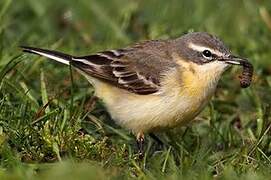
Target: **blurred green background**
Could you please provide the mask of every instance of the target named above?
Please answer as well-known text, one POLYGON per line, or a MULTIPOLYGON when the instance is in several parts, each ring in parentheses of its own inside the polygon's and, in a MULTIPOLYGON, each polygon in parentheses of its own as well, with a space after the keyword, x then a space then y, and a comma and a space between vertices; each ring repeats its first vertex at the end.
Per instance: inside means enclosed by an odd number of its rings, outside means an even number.
POLYGON ((55 178, 78 179, 115 179, 119 178, 162 179, 261 179, 271 178, 271 140, 270 136, 271 118, 271 3, 267 0, 201 0, 80 0, 76 1, 60 0, 0 0, 0 179, 48 179, 55 178), (174 38, 191 31, 205 31, 218 36, 229 46, 234 53, 249 58, 256 70, 252 86, 247 89, 240 89, 238 77, 240 69, 235 67, 227 71, 220 82, 215 96, 203 113, 192 123, 186 127, 178 128, 158 135, 166 145, 160 148, 151 138, 147 137, 147 151, 144 159, 140 161, 136 155, 136 147, 133 135, 114 124, 105 110, 102 103, 93 98, 93 90, 86 80, 71 68, 36 56, 22 54, 18 45, 28 45, 59 50, 76 55, 84 55, 108 49, 124 47, 135 42, 151 39, 159 39, 174 38))

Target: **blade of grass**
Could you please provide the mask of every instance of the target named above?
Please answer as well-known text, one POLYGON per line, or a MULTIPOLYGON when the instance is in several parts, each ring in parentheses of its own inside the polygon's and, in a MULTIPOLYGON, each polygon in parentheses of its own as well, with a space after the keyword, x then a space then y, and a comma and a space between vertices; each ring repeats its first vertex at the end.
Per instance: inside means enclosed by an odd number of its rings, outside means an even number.
POLYGON ((64 113, 62 121, 60 127, 60 132, 63 132, 64 128, 68 118, 68 114, 69 114, 68 110, 64 109, 64 113))
POLYGON ((26 93, 25 93, 27 97, 28 95, 28 98, 32 100, 38 107, 39 105, 37 99, 35 98, 34 97, 31 93, 30 90, 24 82, 20 82, 21 87, 23 88, 26 93))
POLYGON ((32 125, 34 125, 39 122, 45 119, 45 118, 49 117, 55 113, 59 112, 58 111, 58 109, 54 109, 56 110, 53 110, 44 115, 39 117, 39 118, 34 120, 31 124, 32 125))
POLYGON ((1 83, 3 79, 16 65, 21 62, 22 58, 22 56, 20 55, 18 56, 16 56, 11 59, 2 69, 0 72, 0 83, 1 83))
POLYGON ((262 154, 265 159, 267 159, 270 164, 271 164, 271 159, 263 152, 261 148, 257 147, 257 150, 262 154))
POLYGON ((71 97, 70 102, 71 102, 70 105, 70 112, 71 114, 70 115, 72 116, 74 99, 74 81, 72 67, 70 64, 69 69, 70 73, 71 85, 71 92, 70 99, 71 97))
POLYGON ((116 134, 117 134, 124 139, 128 141, 131 140, 131 137, 127 136, 126 134, 115 128, 111 126, 106 124, 103 122, 98 118, 94 116, 90 115, 88 115, 89 118, 97 125, 99 125, 97 126, 103 130, 102 126, 103 128, 103 126, 109 129, 115 133, 116 134))
MULTIPOLYGON (((11 4, 12 0, 5 0, 5 1, 0 11, 0 22, 3 22, 3 18, 11 4)), ((4 26, 5 24, 4 23, 0 23, 0 33, 1 35, 3 28, 4 30, 4 26)))
POLYGON ((43 106, 46 106, 45 111, 45 113, 49 113, 50 112, 50 108, 48 102, 49 104, 48 96, 47 92, 46 87, 45 79, 43 70, 42 69, 40 74, 41 88, 41 93, 43 106))
POLYGON ((100 19, 101 22, 105 22, 103 23, 106 24, 114 31, 116 36, 125 43, 128 43, 130 41, 128 37, 123 31, 120 27, 122 27, 116 23, 106 12, 106 10, 102 9, 102 8, 99 4, 94 1, 91 1, 91 5, 89 5, 89 1, 82 1, 85 3, 86 7, 89 7, 91 11, 95 14, 98 19, 100 19))
POLYGON ((165 173, 166 167, 168 160, 170 152, 172 148, 171 145, 167 151, 166 155, 162 168, 162 172, 165 173))
POLYGON ((35 100, 33 102, 33 99, 32 99, 27 95, 28 91, 21 90, 21 89, 17 87, 18 86, 14 84, 16 83, 9 81, 11 80, 5 80, 4 82, 10 87, 14 90, 13 93, 14 95, 19 97, 23 100, 25 100, 31 102, 32 106, 33 105, 32 107, 36 110, 37 110, 39 106, 35 100), (18 94, 15 93, 17 92, 18 94))
POLYGON ((54 141, 52 145, 53 150, 56 154, 59 161, 62 161, 60 154, 59 147, 57 143, 57 142, 54 141))
POLYGON ((260 7, 259 9, 260 15, 262 19, 266 25, 269 29, 270 31, 271 29, 271 16, 265 7, 260 7))
POLYGON ((271 123, 266 129, 263 134, 262 134, 258 140, 258 141, 251 150, 248 154, 248 156, 252 156, 251 155, 257 148, 261 143, 263 139, 267 134, 269 131, 271 127, 271 123))

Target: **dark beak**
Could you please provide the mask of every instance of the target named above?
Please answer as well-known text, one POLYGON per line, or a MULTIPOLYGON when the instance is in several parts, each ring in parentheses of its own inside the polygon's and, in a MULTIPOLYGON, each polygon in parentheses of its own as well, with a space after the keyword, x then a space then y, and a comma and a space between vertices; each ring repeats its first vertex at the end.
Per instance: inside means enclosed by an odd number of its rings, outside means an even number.
POLYGON ((242 66, 243 67, 243 71, 241 76, 240 77, 240 84, 242 88, 246 88, 246 87, 250 86, 252 80, 253 72, 253 66, 247 59, 231 55, 225 58, 217 59, 220 61, 222 61, 229 64, 242 66))
POLYGON ((247 59, 232 55, 228 56, 229 57, 219 59, 219 61, 224 61, 226 63, 234 65, 240 65, 242 66, 248 63, 249 63, 247 59))

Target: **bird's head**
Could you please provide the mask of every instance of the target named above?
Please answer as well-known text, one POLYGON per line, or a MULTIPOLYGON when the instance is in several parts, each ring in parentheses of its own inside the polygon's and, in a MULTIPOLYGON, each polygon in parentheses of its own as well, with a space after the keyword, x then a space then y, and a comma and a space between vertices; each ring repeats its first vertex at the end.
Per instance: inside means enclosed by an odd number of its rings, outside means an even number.
POLYGON ((197 66, 201 67, 201 69, 208 71, 216 71, 217 73, 221 73, 230 65, 243 65, 243 63, 248 61, 246 59, 233 55, 225 44, 218 38, 205 32, 192 32, 194 33, 189 33, 176 40, 176 44, 178 51, 179 56, 184 60, 197 66))
POLYGON ((253 72, 253 67, 247 59, 243 58, 233 55, 224 43, 218 38, 205 32, 195 32, 193 33, 189 33, 179 38, 174 41, 174 48, 177 55, 177 62, 180 66, 183 72, 189 72, 200 77, 201 81, 213 82, 217 82, 220 78, 222 73, 231 65, 236 65, 243 66, 243 72, 240 81, 240 85, 245 88, 249 86, 252 78, 253 72))
POLYGON ((251 82, 253 73, 253 66, 249 61, 244 58, 238 57, 232 54, 223 42, 215 36, 209 34, 204 32, 195 32, 193 33, 189 33, 173 41, 174 57, 176 61, 180 66, 180 72, 182 73, 183 79, 193 79, 190 84, 193 82, 197 84, 207 84, 207 86, 212 85, 210 86, 216 85, 222 74, 230 65, 238 65, 243 66, 243 71, 240 77, 240 83, 241 87, 245 88, 249 86, 251 82))

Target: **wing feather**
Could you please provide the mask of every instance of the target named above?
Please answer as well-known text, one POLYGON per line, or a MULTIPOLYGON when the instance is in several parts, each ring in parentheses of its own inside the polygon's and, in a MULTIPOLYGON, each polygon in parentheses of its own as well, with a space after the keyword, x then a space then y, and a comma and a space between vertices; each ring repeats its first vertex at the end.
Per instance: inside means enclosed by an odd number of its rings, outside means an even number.
POLYGON ((165 56, 165 49, 168 50, 163 46, 161 49, 161 42, 157 41, 148 41, 145 43, 136 44, 134 47, 122 49, 106 51, 91 55, 87 56, 75 57, 74 56, 71 62, 72 65, 78 68, 91 76, 98 78, 114 85, 120 88, 125 89, 133 93, 145 95, 154 93, 159 91, 161 85, 160 84, 162 74, 171 67, 175 67, 175 63, 169 57, 165 56), (168 59, 164 58, 167 57, 168 59))

